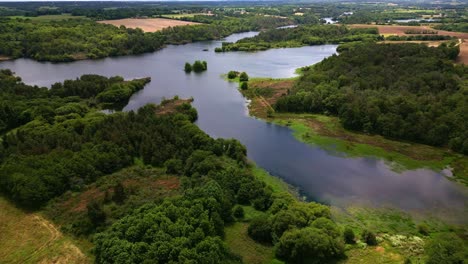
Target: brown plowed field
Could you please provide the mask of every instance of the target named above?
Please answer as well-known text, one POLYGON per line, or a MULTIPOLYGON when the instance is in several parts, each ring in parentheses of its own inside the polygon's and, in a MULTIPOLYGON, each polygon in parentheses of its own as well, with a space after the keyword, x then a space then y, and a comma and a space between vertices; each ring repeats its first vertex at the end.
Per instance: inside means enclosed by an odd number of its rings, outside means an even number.
POLYGON ((109 24, 113 25, 118 27, 122 25, 128 28, 139 28, 146 32, 156 32, 168 27, 191 25, 201 24, 199 23, 171 19, 157 18, 141 19, 137 19, 127 18, 129 19, 110 20, 98 21, 98 23, 109 24))

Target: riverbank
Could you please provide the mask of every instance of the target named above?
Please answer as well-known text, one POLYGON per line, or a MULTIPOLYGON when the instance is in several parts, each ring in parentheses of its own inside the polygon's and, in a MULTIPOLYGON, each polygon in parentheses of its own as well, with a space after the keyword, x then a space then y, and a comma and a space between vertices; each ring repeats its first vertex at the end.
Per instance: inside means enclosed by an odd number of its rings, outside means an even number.
POLYGON ((337 155, 346 155, 350 157, 374 157, 383 159, 396 171, 412 170, 420 168, 427 168, 438 172, 442 171, 449 178, 468 185, 468 157, 453 152, 447 149, 409 142, 391 140, 378 135, 369 135, 344 129, 337 117, 315 114, 275 113, 272 106, 279 97, 288 93, 294 84, 294 79, 280 79, 254 78, 249 81, 249 90, 240 90, 243 95, 250 100, 249 109, 250 115, 277 124, 290 127, 294 132, 294 136, 299 140, 305 143, 317 146, 337 155))

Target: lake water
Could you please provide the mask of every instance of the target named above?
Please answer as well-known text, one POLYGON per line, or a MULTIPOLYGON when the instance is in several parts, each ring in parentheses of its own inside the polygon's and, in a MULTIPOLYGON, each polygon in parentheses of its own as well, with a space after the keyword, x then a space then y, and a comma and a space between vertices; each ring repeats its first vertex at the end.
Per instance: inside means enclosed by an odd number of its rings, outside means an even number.
MULTIPOLYGON (((181 98, 194 97, 194 104, 199 114, 198 126, 213 137, 236 138, 246 145, 249 157, 272 174, 299 188, 302 193, 311 199, 337 205, 359 202, 370 202, 377 206, 387 205, 403 209, 431 211, 441 209, 453 212, 466 212, 466 203, 468 196, 465 188, 448 180, 439 173, 424 169, 395 173, 381 160, 370 158, 349 158, 332 155, 321 149, 301 143, 294 138, 289 128, 274 125, 249 117, 247 112, 246 101, 237 90, 237 84, 227 82, 220 76, 231 70, 246 71, 251 77, 292 77, 296 68, 316 63, 335 53, 336 45, 327 45, 287 49, 277 49, 253 53, 215 53, 213 48, 221 46, 221 41, 209 41, 177 46, 170 46, 160 51, 141 55, 54 64, 37 62, 27 59, 21 59, 0 63, 0 68, 10 68, 27 83, 48 86, 56 82, 78 77, 89 73, 109 76, 122 75, 125 79, 151 76, 152 80, 142 91, 132 97, 125 110, 136 109, 148 103, 159 103, 163 97, 170 98, 178 94, 181 98), (185 62, 191 62, 195 60, 206 60, 208 64, 208 71, 200 74, 186 74, 183 70, 185 62)), ((255 31, 233 35, 224 40, 232 42, 244 37, 255 36, 255 31)))

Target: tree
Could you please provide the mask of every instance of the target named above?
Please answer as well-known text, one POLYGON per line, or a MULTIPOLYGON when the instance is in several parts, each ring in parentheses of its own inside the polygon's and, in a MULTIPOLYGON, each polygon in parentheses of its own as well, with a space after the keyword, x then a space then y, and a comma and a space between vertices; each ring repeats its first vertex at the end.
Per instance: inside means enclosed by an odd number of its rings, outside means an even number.
POLYGON ((280 239, 276 248, 276 255, 277 257, 290 263, 325 263, 342 257, 344 253, 344 247, 339 239, 334 238, 328 235, 322 230, 312 227, 308 227, 301 229, 294 229, 285 233, 280 239))
POLYGON ((364 230, 361 237, 362 237, 363 241, 367 244, 371 246, 374 246, 378 244, 377 241, 376 237, 374 233, 368 230, 364 230))
POLYGON ((468 259, 468 249, 461 238, 453 234, 447 233, 443 233, 438 235, 428 242, 425 248, 425 251, 428 257, 426 264, 460 264, 465 263, 468 259))
POLYGON ((249 79, 249 77, 246 72, 242 72, 239 76, 239 80, 242 82, 247 82, 249 79))
POLYGON ((248 88, 248 83, 246 82, 242 82, 241 85, 241 89, 243 90, 247 90, 248 88))
POLYGON ((248 233, 251 238, 259 242, 267 243, 271 243, 272 241, 272 233, 271 224, 268 218, 264 217, 259 217, 252 220, 248 228, 248 233))
POLYGON ((227 74, 228 78, 229 79, 233 79, 235 78, 240 74, 236 71, 229 71, 228 76, 227 74))
POLYGON ((184 70, 186 73, 190 73, 192 70, 192 65, 190 63, 186 62, 185 65, 184 70))
POLYGON ((102 205, 97 201, 94 200, 88 204, 87 207, 87 214, 91 222, 94 226, 97 226, 101 224, 105 221, 106 217, 106 215, 102 208, 102 205))
POLYGON ((417 226, 418 230, 419 233, 425 236, 429 235, 430 232, 429 227, 427 224, 423 223, 422 223, 417 226))
POLYGON ((234 207, 233 214, 234 217, 238 219, 242 219, 244 216, 244 211, 243 207, 238 205, 239 206, 234 207))
POLYGON ((195 61, 192 67, 193 71, 197 73, 205 71, 207 69, 206 65, 202 62, 198 60, 196 61, 195 61))
POLYGON ((126 195, 124 187, 120 181, 118 184, 114 186, 114 190, 113 199, 115 202, 120 204, 121 203, 126 199, 126 195))
POLYGON ((354 232, 351 228, 347 227, 346 227, 343 234, 344 235, 344 239, 345 243, 350 244, 354 244, 355 242, 355 236, 354 232))

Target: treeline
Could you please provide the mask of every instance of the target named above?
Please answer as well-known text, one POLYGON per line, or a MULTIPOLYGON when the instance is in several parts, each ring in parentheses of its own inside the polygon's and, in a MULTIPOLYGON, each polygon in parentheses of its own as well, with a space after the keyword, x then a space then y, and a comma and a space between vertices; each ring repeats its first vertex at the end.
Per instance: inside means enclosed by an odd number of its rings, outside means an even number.
POLYGON ((290 94, 279 99, 275 105, 276 111, 293 112, 310 112, 338 115, 345 128, 377 134, 392 138, 414 141, 436 146, 448 146, 457 152, 468 153, 468 135, 466 134, 468 121, 468 112, 466 84, 468 68, 452 63, 459 51, 459 47, 442 44, 439 48, 433 48, 418 44, 355 44, 342 45, 339 49, 340 55, 333 55, 322 62, 309 68, 298 81, 290 94))
POLYGON ((385 40, 390 41, 430 41, 445 40, 449 40, 456 39, 456 37, 447 36, 443 35, 431 34, 427 34, 423 35, 404 35, 400 36, 396 35, 392 35, 385 37, 385 40))
POLYGON ((468 24, 466 21, 465 23, 461 22, 463 23, 459 23, 443 24, 435 25, 433 28, 440 30, 443 30, 457 32, 463 32, 468 33, 468 24))
POLYGON ((127 29, 122 27, 118 28, 110 25, 100 24, 86 20, 75 19, 46 22, 35 22, 30 20, 14 19, 1 19, 0 24, 0 54, 15 58, 23 57, 30 58, 41 61, 52 61, 56 62, 67 61, 71 61, 79 59, 91 59, 102 58, 110 56, 117 56, 135 54, 154 51, 162 48, 165 43, 163 35, 159 33, 144 33, 139 29, 127 29))
POLYGON ((222 47, 215 50, 216 52, 239 51, 253 51, 264 50, 272 48, 299 47, 302 46, 311 45, 334 44, 346 42, 383 40, 383 37, 379 36, 377 28, 372 28, 350 29, 344 26, 326 25, 317 26, 313 25, 311 26, 301 26, 294 28, 274 29, 263 32, 256 36, 249 38, 245 38, 240 40, 235 43, 223 43, 222 47))

